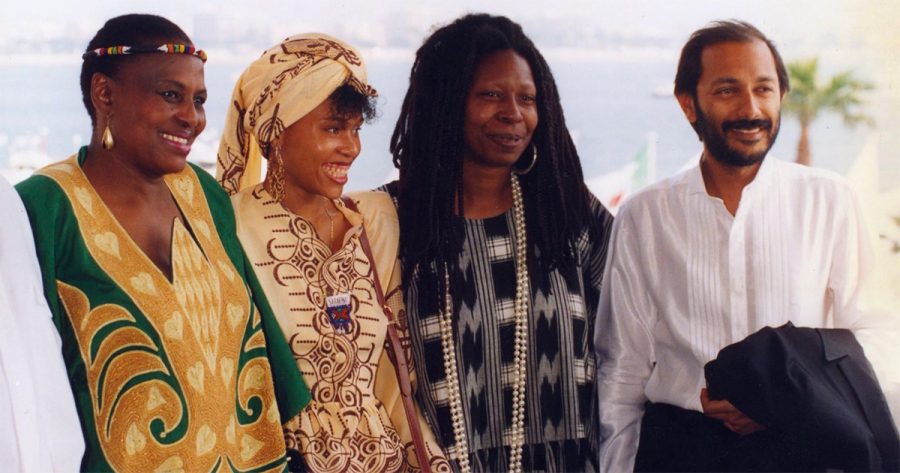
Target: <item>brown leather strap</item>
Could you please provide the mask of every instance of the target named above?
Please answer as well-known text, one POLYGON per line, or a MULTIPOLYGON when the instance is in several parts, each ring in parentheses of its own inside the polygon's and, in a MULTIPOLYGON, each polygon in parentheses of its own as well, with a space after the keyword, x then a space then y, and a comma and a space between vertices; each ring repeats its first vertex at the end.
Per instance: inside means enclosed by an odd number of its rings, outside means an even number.
MULTIPOLYGON (((363 250, 368 258, 373 270, 373 278, 377 298, 388 320, 387 335, 394 357, 394 363, 398 380, 405 413, 420 469, 424 473, 431 473, 430 465, 421 428, 418 419, 412 394, 411 382, 409 378, 409 367, 397 328, 398 324, 391 308, 387 305, 374 259, 364 224, 360 235, 360 242, 363 250)), ((350 209, 359 213, 356 203, 349 197, 342 197, 344 204, 350 209)))

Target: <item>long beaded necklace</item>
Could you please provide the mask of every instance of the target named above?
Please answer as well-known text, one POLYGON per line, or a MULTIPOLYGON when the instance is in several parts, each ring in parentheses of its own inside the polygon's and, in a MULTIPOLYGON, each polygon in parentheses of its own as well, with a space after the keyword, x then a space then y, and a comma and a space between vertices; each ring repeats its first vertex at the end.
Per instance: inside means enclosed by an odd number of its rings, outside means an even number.
MULTIPOLYGON (((525 391, 527 371, 528 313, 530 291, 527 269, 527 247, 524 208, 520 184, 516 175, 511 175, 511 184, 513 199, 513 216, 515 243, 516 292, 514 306, 515 334, 514 341, 514 379, 511 440, 509 465, 510 471, 517 473, 522 471, 521 459, 524 441, 525 391)), ((448 387, 451 421, 454 434, 457 460, 462 473, 467 473, 471 471, 469 460, 468 444, 462 412, 461 397, 455 347, 453 341, 452 315, 453 309, 448 268, 445 263, 444 272, 444 309, 440 316, 440 328, 444 365, 448 387)))

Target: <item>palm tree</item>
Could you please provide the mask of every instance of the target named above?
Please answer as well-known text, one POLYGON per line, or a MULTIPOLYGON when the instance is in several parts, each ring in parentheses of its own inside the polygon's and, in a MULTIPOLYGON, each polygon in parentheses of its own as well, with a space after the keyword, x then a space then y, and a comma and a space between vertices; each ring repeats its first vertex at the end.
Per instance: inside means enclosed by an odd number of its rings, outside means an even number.
POLYGON ((800 123, 801 131, 797 149, 796 163, 810 165, 811 155, 809 140, 809 127, 822 111, 832 111, 839 114, 847 126, 854 127, 861 122, 870 126, 874 125, 874 120, 859 109, 863 103, 859 93, 873 89, 873 85, 855 78, 852 71, 846 71, 833 76, 828 83, 821 87, 818 83, 818 58, 791 62, 787 67, 790 78, 791 89, 784 103, 784 113, 791 115, 796 115, 800 123))

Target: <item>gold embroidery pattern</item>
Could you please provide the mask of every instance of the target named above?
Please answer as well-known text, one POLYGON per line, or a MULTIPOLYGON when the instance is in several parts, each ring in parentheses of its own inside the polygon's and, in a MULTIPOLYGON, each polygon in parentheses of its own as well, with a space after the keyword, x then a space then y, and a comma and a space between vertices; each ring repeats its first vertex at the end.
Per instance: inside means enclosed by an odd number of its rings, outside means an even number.
MULTIPOLYGON (((176 297, 184 312, 176 315, 186 320, 194 339, 211 373, 216 373, 217 358, 219 354, 220 328, 224 314, 221 305, 221 292, 217 276, 193 241, 190 235, 180 222, 176 219, 172 240, 173 281, 176 297)), ((231 306, 239 310, 239 306, 231 306)))
POLYGON ((218 237, 200 183, 190 167, 165 179, 194 236, 176 219, 172 236, 173 282, 169 282, 126 233, 96 194, 73 157, 38 172, 55 180, 70 198, 85 247, 106 275, 129 295, 138 310, 131 314, 126 307, 108 304, 92 308, 85 292, 59 280, 57 285, 86 365, 88 388, 93 405, 93 419, 102 451, 112 468, 119 471, 185 471, 280 470, 283 466, 283 441, 272 389, 271 370, 267 362, 259 316, 218 237))
MULTIPOLYGON (((301 451, 308 468, 314 472, 402 472, 419 470, 412 445, 401 440, 389 410, 376 395, 376 382, 387 380, 381 372, 393 375, 393 368, 385 363, 386 319, 375 295, 372 268, 353 229, 343 248, 332 254, 327 245, 316 236, 314 228, 307 220, 287 213, 258 185, 252 192, 255 209, 265 209, 251 217, 240 214, 241 224, 253 229, 253 236, 243 240, 271 303, 282 303, 286 308, 279 320, 312 396, 312 401, 298 416, 284 425, 287 448, 301 451), (336 332, 325 309, 325 297, 339 293, 350 293, 352 320, 345 334, 336 332)), ((434 445, 432 470, 449 472, 449 467, 438 448, 434 445)))

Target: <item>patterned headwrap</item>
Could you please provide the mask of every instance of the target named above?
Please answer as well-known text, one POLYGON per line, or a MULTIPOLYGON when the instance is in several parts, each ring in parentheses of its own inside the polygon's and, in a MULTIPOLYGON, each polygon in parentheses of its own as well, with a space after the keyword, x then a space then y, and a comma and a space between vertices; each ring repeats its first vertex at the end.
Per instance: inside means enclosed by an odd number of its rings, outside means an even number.
POLYGON ((225 126, 217 157, 217 180, 230 195, 261 181, 261 157, 268 157, 273 144, 285 129, 321 104, 340 86, 347 84, 366 96, 377 96, 376 90, 368 85, 365 66, 361 56, 353 47, 335 38, 319 33, 308 33, 290 37, 268 50, 248 67, 239 78, 232 95, 231 106, 227 113, 225 126))

